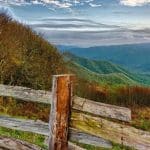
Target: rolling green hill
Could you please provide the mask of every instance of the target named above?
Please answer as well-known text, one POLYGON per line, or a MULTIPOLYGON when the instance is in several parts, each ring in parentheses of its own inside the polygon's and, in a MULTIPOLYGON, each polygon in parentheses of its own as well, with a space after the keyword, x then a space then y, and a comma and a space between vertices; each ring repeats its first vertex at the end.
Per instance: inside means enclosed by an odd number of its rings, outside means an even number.
POLYGON ((93 81, 99 83, 99 84, 118 85, 150 85, 150 76, 148 75, 140 74, 136 74, 129 71, 118 65, 112 63, 108 61, 100 61, 92 60, 76 56, 70 53, 64 53, 65 59, 68 63, 68 67, 71 72, 76 73, 78 77, 83 78, 89 81, 93 81))

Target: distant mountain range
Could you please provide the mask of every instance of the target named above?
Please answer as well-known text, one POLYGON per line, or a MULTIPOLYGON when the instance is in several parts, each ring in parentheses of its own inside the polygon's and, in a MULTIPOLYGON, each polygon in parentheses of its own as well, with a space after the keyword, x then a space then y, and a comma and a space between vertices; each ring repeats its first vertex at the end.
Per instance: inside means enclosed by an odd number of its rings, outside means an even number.
POLYGON ((87 80, 92 82, 96 82, 102 85, 103 84, 115 86, 118 85, 150 85, 150 75, 147 75, 134 73, 125 69, 119 65, 117 65, 108 61, 103 61, 93 60, 77 56, 73 55, 75 54, 68 53, 64 53, 64 57, 65 59, 68 63, 68 67, 70 71, 76 74, 79 78, 83 78, 87 80))
POLYGON ((69 46, 58 46, 59 49, 64 52, 64 51, 68 51, 75 55, 93 60, 100 60, 109 61, 113 63, 121 65, 126 68, 132 71, 143 73, 150 73, 150 43, 146 44, 137 44, 125 45, 107 46, 102 46, 94 47, 84 48, 69 46))

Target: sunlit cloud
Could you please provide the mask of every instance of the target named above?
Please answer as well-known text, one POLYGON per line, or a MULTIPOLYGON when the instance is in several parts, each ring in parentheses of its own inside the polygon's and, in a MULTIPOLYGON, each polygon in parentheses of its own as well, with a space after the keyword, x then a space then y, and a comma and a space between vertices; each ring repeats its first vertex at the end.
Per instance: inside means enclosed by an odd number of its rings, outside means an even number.
POLYGON ((0 3, 5 4, 11 5, 15 5, 19 6, 23 5, 38 4, 47 5, 51 5, 61 8, 68 8, 72 6, 72 4, 68 1, 64 1, 60 2, 59 0, 0 0, 0 3))
POLYGON ((101 7, 103 5, 99 4, 90 3, 88 4, 92 7, 101 7))
POLYGON ((123 5, 135 7, 133 6, 142 6, 150 3, 150 0, 122 0, 119 2, 123 5))
POLYGON ((102 4, 97 4, 97 1, 95 0, 0 0, 1 5, 2 4, 11 5, 23 6, 21 5, 32 5, 30 4, 39 5, 43 5, 55 7, 60 8, 70 8, 76 6, 83 6, 88 4, 89 7, 100 7, 101 5, 102 4))

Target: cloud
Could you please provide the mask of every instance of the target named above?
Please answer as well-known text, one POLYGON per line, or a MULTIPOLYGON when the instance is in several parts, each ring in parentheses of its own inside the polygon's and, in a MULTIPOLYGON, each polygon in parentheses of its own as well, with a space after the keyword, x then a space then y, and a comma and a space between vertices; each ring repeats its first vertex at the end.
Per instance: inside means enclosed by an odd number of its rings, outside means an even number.
POLYGON ((150 3, 150 0, 120 0, 120 3, 123 5, 134 7, 135 6, 142 6, 150 3))
POLYGON ((48 5, 52 5, 59 8, 70 8, 72 5, 73 4, 68 1, 70 0, 59 1, 61 0, 0 0, 0 3, 8 5, 15 5, 20 6, 24 5, 37 4, 48 5))
POLYGON ((24 0, 0 0, 0 3, 3 5, 17 5, 18 6, 32 4, 28 1, 24 0))
POLYGON ((89 19, 81 18, 40 18, 39 21, 44 22, 50 23, 55 22, 57 22, 58 24, 58 22, 62 24, 65 22, 66 24, 66 22, 71 23, 73 23, 71 22, 78 24, 76 23, 80 24, 79 23, 83 24, 87 23, 88 24, 96 25, 100 27, 111 28, 109 27, 114 28, 119 28, 119 26, 115 25, 109 25, 100 23, 89 19))
POLYGON ((93 0, 86 0, 85 2, 87 3, 95 1, 93 0))
POLYGON ((101 7, 103 5, 99 4, 96 4, 90 3, 88 4, 92 7, 101 7))
POLYGON ((71 3, 67 2, 61 2, 57 0, 43 0, 43 2, 48 4, 52 4, 60 8, 69 8, 73 5, 71 3))
MULTIPOLYGON (((38 4, 50 6, 50 5, 57 8, 70 8, 74 6, 83 6, 87 4, 91 7, 99 7, 102 5, 100 4, 94 3, 99 1, 94 0, 0 0, 1 5, 2 4, 15 5, 19 6, 23 5, 38 4)), ((150 3, 150 0, 119 0, 122 5, 129 6, 133 6, 131 7, 138 6, 142 6, 150 3)))
POLYGON ((100 4, 94 3, 98 1, 94 0, 0 0, 0 4, 11 5, 18 5, 16 6, 29 5, 33 4, 36 5, 47 5, 45 6, 52 8, 50 7, 57 8, 64 8, 64 9, 66 8, 71 9, 71 7, 83 6, 87 5, 91 7, 99 7, 102 5, 100 4))
POLYGON ((42 18, 40 19, 39 19, 34 22, 30 22, 28 25, 32 27, 33 29, 48 30, 66 31, 97 31, 104 31, 113 30, 121 27, 114 25, 110 25, 104 24, 94 21, 88 19, 78 18, 42 18))
POLYGON ((113 45, 122 44, 139 43, 150 42, 150 29, 148 28, 143 29, 143 28, 139 29, 133 28, 129 29, 128 27, 123 27, 112 25, 103 24, 99 22, 93 21, 89 19, 79 18, 39 18, 36 22, 32 22, 32 24, 28 24, 36 31, 42 33, 47 40, 54 44, 59 45, 74 45, 84 47, 94 46, 103 45, 113 45))
POLYGON ((150 41, 150 35, 148 31, 147 30, 143 31, 139 31, 137 30, 135 31, 131 30, 126 29, 122 30, 104 31, 82 31, 67 31, 47 30, 38 30, 43 33, 46 39, 50 41, 52 43, 56 45, 75 45, 81 47, 87 47, 103 45, 111 45, 124 44, 143 43, 149 43, 150 41))

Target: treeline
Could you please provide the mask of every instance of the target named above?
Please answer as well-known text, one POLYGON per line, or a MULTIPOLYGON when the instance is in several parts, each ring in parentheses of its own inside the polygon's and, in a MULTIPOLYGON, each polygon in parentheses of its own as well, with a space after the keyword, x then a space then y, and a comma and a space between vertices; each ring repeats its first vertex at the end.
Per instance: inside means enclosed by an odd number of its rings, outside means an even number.
POLYGON ((150 89, 149 87, 145 87, 135 86, 133 87, 124 87, 117 89, 116 94, 116 100, 117 104, 122 105, 128 106, 130 107, 134 106, 132 107, 137 106, 146 106, 150 107, 150 89))
POLYGON ((112 89, 107 86, 105 88, 104 86, 100 87, 99 85, 95 83, 91 83, 83 79, 79 79, 76 84, 76 94, 82 97, 83 97, 100 102, 108 103, 111 104, 116 105, 129 107, 131 108, 137 106, 145 106, 150 107, 150 87, 134 86, 129 86, 117 87, 112 89))

